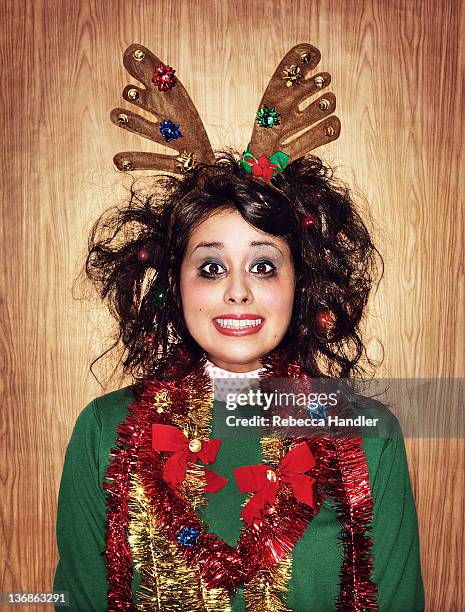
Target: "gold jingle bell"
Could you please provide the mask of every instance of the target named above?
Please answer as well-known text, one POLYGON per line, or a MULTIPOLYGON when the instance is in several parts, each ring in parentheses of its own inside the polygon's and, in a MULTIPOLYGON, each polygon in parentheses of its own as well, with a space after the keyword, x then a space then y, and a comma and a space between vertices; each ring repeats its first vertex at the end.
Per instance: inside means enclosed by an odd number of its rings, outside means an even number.
POLYGON ((134 59, 138 60, 136 61, 140 61, 145 57, 145 53, 140 49, 136 49, 133 54, 134 59))
POLYGON ((132 88, 127 91, 127 96, 129 100, 137 100, 139 97, 139 93, 137 89, 133 88, 132 88))
POLYGON ((188 446, 190 451, 196 453, 200 451, 202 447, 202 443, 200 439, 195 438, 191 440, 190 441, 188 446))
POLYGON ((277 478, 276 472, 274 470, 270 469, 269 468, 266 472, 266 476, 268 480, 272 482, 276 482, 277 478))
POLYGON ((330 125, 327 125, 325 128, 325 135, 328 136, 333 136, 335 132, 334 128, 330 125))

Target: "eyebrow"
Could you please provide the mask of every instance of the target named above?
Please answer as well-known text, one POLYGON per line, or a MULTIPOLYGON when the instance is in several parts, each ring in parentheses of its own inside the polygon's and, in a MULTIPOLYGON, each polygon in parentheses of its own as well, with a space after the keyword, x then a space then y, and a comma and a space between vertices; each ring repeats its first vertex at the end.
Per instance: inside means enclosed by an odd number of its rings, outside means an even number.
MULTIPOLYGON (((224 248, 224 243, 220 242, 201 242, 193 249, 192 254, 194 253, 196 249, 201 248, 199 247, 214 248, 220 250, 224 248)), ((270 241, 253 241, 250 243, 250 247, 270 246, 274 248, 280 252, 284 256, 280 248, 274 243, 270 241)))

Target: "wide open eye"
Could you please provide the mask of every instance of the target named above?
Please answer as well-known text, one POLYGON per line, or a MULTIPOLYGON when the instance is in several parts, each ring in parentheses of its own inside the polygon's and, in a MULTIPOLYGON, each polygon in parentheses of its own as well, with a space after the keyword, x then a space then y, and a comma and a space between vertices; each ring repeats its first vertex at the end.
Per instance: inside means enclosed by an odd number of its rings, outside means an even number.
POLYGON ((265 276, 272 274, 276 269, 276 267, 271 262, 264 260, 257 262, 252 266, 251 270, 253 271, 253 268, 257 268, 256 272, 254 272, 254 273, 265 276), (271 269, 266 269, 268 267, 271 269))
POLYGON ((200 275, 209 278, 215 278, 221 274, 220 269, 225 270, 223 266, 217 262, 206 262, 199 267, 200 275))

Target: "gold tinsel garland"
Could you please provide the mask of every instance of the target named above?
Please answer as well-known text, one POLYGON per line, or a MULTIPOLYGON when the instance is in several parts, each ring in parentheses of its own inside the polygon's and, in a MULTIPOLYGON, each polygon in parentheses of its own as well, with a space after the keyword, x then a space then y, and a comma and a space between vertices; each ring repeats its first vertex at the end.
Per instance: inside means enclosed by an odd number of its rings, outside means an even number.
POLYGON ((290 609, 284 604, 284 599, 288 592, 288 585, 292 572, 292 556, 290 555, 266 571, 260 572, 247 584, 244 590, 244 597, 246 604, 246 609, 252 612, 290 612, 290 609))
MULTIPOLYGON (((130 512, 129 539, 135 566, 141 576, 141 583, 138 593, 137 609, 146 612, 154 610, 178 610, 227 612, 231 610, 229 593, 223 588, 210 589, 204 584, 195 568, 188 566, 174 544, 168 540, 157 526, 157 520, 139 479, 135 475, 131 482, 130 498, 131 502, 130 512)), ((285 612, 289 610, 284 603, 292 571, 292 554, 283 560, 259 573, 244 585, 244 598, 247 610, 255 612, 285 612)), ((199 382, 191 379, 187 390, 190 409, 187 414, 172 414, 172 422, 190 439, 210 440, 213 397, 211 380, 203 378, 200 391, 194 392, 194 385, 199 382)), ((198 464, 189 464, 184 482, 178 491, 194 510, 207 504, 204 488, 205 484, 205 472, 203 466, 198 464)), ((264 463, 277 466, 288 450, 283 439, 276 437, 265 437, 261 440, 264 463)), ((155 396, 154 407, 157 412, 170 412, 169 395, 164 391, 155 396)))
MULTIPOLYGON (((204 383, 199 393, 194 393, 194 381, 190 378, 187 389, 189 410, 187 414, 173 414, 172 419, 173 425, 179 427, 184 434, 190 439, 209 440, 211 435, 211 422, 213 398, 213 391, 210 379, 203 380, 204 383)), ((180 495, 189 502, 194 510, 199 507, 207 505, 206 497, 204 493, 205 483, 205 468, 200 464, 189 463, 186 472, 186 477, 179 490, 180 495)))
MULTIPOLYGON (((254 577, 246 586, 244 593, 244 597, 246 604, 246 609, 255 612, 288 612, 289 610, 284 603, 286 597, 289 591, 288 585, 292 574, 292 555, 288 555, 286 558, 272 566, 268 571, 261 572, 254 577)), ((283 438, 275 436, 261 438, 263 462, 267 465, 277 466, 289 449, 286 446, 283 438)), ((276 511, 274 508, 270 511, 276 511)))
POLYGON ((141 583, 137 596, 137 610, 142 612, 163 611, 181 612, 186 609, 193 612, 208 612, 213 611, 230 612, 230 597, 225 589, 206 589, 199 578, 197 570, 188 566, 173 543, 168 540, 157 526, 157 519, 138 477, 134 475, 131 480, 130 492, 129 533, 128 541, 131 547, 133 562, 141 577, 141 583))

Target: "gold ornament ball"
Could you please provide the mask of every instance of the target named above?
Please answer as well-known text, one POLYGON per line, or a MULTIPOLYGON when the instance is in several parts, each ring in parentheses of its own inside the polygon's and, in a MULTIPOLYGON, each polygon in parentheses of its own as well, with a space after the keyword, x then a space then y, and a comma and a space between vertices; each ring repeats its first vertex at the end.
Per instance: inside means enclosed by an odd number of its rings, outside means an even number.
POLYGON ((137 100, 139 97, 139 93, 137 89, 133 88, 128 90, 127 95, 128 99, 133 100, 137 100))
POLYGON ((202 447, 202 443, 199 439, 195 438, 196 439, 192 439, 189 443, 189 450, 192 452, 196 453, 200 451, 202 447))
POLYGON ((277 478, 275 471, 271 469, 268 469, 266 472, 266 476, 269 481, 274 482, 278 479, 277 478))

